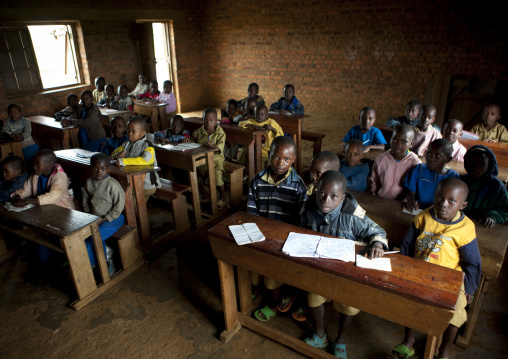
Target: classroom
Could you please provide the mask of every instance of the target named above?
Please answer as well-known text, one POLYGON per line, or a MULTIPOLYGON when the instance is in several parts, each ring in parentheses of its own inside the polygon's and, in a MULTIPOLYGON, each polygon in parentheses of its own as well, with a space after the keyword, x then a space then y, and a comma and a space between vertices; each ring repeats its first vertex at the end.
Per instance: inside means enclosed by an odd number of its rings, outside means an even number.
MULTIPOLYGON (((134 98, 132 110, 120 113, 127 121, 140 113, 149 124, 147 132, 166 131, 175 112, 184 118, 182 125, 191 133, 205 127, 206 108, 215 109, 218 119, 231 118, 231 123, 222 122, 227 150, 244 148, 247 161, 224 161, 224 185, 217 175, 217 148, 205 146, 174 152, 158 146, 150 147, 157 163, 148 169, 111 166, 110 174, 125 191, 125 231, 116 235, 123 268, 109 278, 108 265, 101 257, 93 274, 83 240, 89 236, 98 254, 102 252, 97 217, 83 212, 69 223, 69 236, 58 235, 59 222, 72 208, 38 206, 28 209, 40 217, 0 209, 0 276, 2 283, 0 298, 0 358, 58 358, 65 356, 84 358, 100 355, 109 358, 333 358, 333 350, 306 349, 302 338, 314 334, 314 321, 297 321, 284 312, 265 324, 253 318, 249 270, 267 277, 269 269, 280 268, 273 278, 299 288, 303 299, 323 282, 323 297, 355 301, 354 295, 377 298, 379 306, 362 302, 347 336, 349 358, 385 358, 404 336, 404 326, 415 323, 414 358, 427 358, 447 325, 436 313, 451 317, 461 280, 450 270, 436 270, 447 282, 441 286, 426 277, 411 290, 392 290, 390 280, 411 281, 403 267, 405 261, 392 260, 393 272, 385 277, 371 268, 369 284, 352 263, 336 264, 333 259, 287 257, 275 243, 283 243, 293 225, 250 215, 248 201, 250 188, 270 159, 261 151, 271 129, 237 127, 227 110, 228 101, 251 98, 249 84, 256 82, 270 118, 277 120, 285 137, 296 142, 294 170, 309 185, 312 158, 323 150, 345 157, 343 138, 368 109, 375 108, 375 123, 388 143, 398 130, 385 126, 388 120, 403 115, 410 100, 435 106, 433 126, 442 131, 448 120, 459 119, 468 135, 484 121, 482 116, 489 104, 508 109, 508 39, 499 3, 444 1, 272 1, 176 0, 120 1, 4 0, 0 2, 0 126, 12 122, 8 106, 16 103, 32 124, 32 141, 42 149, 53 149, 77 200, 91 175, 89 158, 76 159, 75 151, 81 144, 77 126, 65 126, 53 117, 68 105, 67 95, 95 89, 98 76, 104 78, 120 96, 120 83, 134 91, 140 74, 158 82, 158 90, 164 91, 164 81, 170 80, 177 109, 170 113, 163 105, 134 98), (67 255, 68 261, 49 273, 37 270, 32 253, 25 248, 33 241, 67 255), (226 226, 251 218, 267 238, 262 244, 236 245, 226 226), (275 114, 269 105, 285 100, 287 83, 306 110, 304 115, 275 114), (39 47, 35 32, 63 45, 59 49, 39 47), (146 185, 156 172, 162 181, 146 201, 146 185), (33 240, 36 226, 43 227, 44 236, 55 235, 61 240, 33 240), (358 291, 342 295, 338 287, 350 285, 358 291), (6 248, 2 238, 7 238, 24 245, 6 248), (413 305, 413 312, 396 307, 402 303, 413 305), (23 227, 11 225, 10 221, 22 221, 23 227), (266 261, 266 268, 252 258, 266 261)), ((459 331, 464 341, 451 345, 451 358, 504 358, 508 349, 508 333, 505 328, 507 266, 504 260, 508 243, 508 227, 502 223, 488 229, 475 220, 483 273, 471 312, 475 324, 459 331)), ((397 251, 415 216, 403 214, 396 199, 371 196, 368 189, 353 194, 368 216, 385 229, 390 242, 394 237, 397 251)), ((468 137, 461 142, 467 148, 483 143, 497 158, 496 178, 506 185, 508 178, 508 143, 486 143, 468 137)), ((325 303, 325 328, 330 341, 335 340, 340 318, 333 303, 325 303)), ((26 155, 25 142, 5 140, 1 135, 1 158, 26 155)), ((368 151, 361 160, 371 166, 387 147, 368 151)), ((107 108, 99 114, 108 138, 109 125, 115 113, 107 108)), ((465 163, 448 161, 457 174, 467 174, 465 163)), ((499 125, 508 123, 501 112, 499 125)), ((296 231, 312 231, 295 226, 296 231)))

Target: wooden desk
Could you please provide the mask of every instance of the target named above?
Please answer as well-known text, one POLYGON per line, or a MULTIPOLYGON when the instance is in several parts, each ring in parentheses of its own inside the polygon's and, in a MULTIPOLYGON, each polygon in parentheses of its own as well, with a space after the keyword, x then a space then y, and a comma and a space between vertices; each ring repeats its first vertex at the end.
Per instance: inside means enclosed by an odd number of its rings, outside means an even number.
POLYGON ((8 142, 4 142, 0 143, 0 160, 2 161, 7 157, 11 155, 20 156, 23 160, 24 158, 23 152, 22 150, 21 141, 10 141, 8 142))
MULTIPOLYGON (((147 249, 152 242, 146 205, 143 188, 146 174, 156 169, 152 166, 125 166, 121 167, 113 166, 112 165, 110 175, 120 183, 125 191, 125 215, 127 224, 132 227, 137 227, 136 216, 139 222, 139 231, 144 245, 147 249), (137 207, 134 207, 133 198, 133 192, 136 198, 137 207)), ((90 158, 77 157, 75 150, 63 150, 54 152, 64 170, 72 182, 73 187, 78 186, 74 192, 79 192, 81 186, 83 186, 88 178, 92 177, 90 165, 90 158)))
POLYGON ((69 263, 74 284, 78 297, 71 305, 75 310, 79 310, 140 266, 143 263, 139 260, 113 277, 109 276, 101 238, 97 222, 101 219, 97 216, 53 205, 37 206, 22 212, 9 212, 1 206, 0 211, 2 219, 0 226, 5 230, 18 235, 24 239, 32 241, 65 254, 69 263), (94 276, 84 240, 92 235, 102 282, 97 285, 94 276), (14 223, 24 227, 15 229, 14 223))
POLYGON ((49 140, 58 139, 61 145, 61 148, 55 148, 55 146, 51 145, 52 149, 62 149, 79 148, 78 133, 79 127, 70 126, 68 127, 62 127, 61 123, 50 117, 42 116, 32 116, 26 117, 30 120, 32 128, 32 135, 38 144, 49 140))
POLYGON ((189 174, 195 219, 196 226, 198 227, 202 225, 204 221, 202 217, 201 206, 199 196, 200 194, 198 185, 197 172, 196 170, 198 166, 207 165, 207 171, 209 180, 210 192, 210 202, 213 218, 217 215, 218 211, 217 204, 217 196, 214 161, 214 149, 209 147, 202 146, 198 148, 185 151, 172 151, 156 145, 154 147, 158 164, 161 166, 167 166, 181 169, 187 171, 189 174))
POLYGON ((105 129, 106 133, 108 137, 111 137, 110 125, 112 120, 117 116, 121 116, 122 117, 126 120, 126 124, 127 124, 129 116, 131 113, 131 111, 124 111, 120 110, 108 109, 104 107, 99 107, 101 114, 101 116, 102 124, 105 129))
MULTIPOLYGON (((226 141, 232 143, 241 145, 246 147, 247 155, 247 165, 249 182, 254 178, 255 174, 263 170, 262 165, 262 135, 266 132, 263 130, 255 130, 251 128, 241 128, 234 124, 220 124, 226 135, 226 141)), ((184 119, 186 129, 192 132, 200 128, 203 124, 202 118, 197 117, 189 117, 184 119)))
MULTIPOLYGON (((290 257, 282 253, 281 249, 290 231, 312 234, 316 232, 260 217, 238 212, 209 230, 208 234, 214 255, 218 261, 225 322, 225 330, 221 335, 221 340, 227 342, 243 325, 285 345, 290 346, 308 356, 323 358, 331 358, 332 356, 301 341, 264 324, 248 316, 252 306, 250 277, 249 270, 272 278, 287 284, 357 308, 401 325, 407 326, 426 333, 428 337, 424 358, 432 358, 436 339, 446 328, 454 312, 462 280, 462 272, 433 265, 420 260, 400 255, 391 255, 392 273, 359 268, 352 263, 319 258, 300 258, 290 257), (266 237, 265 241, 238 247, 230 233, 228 225, 255 222, 266 237), (237 266, 241 313, 237 311, 235 279, 233 266, 237 266), (359 298, 368 298, 360 302, 359 298)), ((363 247, 357 246, 357 253, 363 247)))
POLYGON ((167 103, 162 103, 149 101, 137 100, 133 100, 134 104, 134 112, 142 114, 151 117, 152 130, 155 134, 156 131, 167 129, 169 126, 167 119, 166 109, 167 103), (160 124, 159 121, 159 116, 160 118, 160 124))

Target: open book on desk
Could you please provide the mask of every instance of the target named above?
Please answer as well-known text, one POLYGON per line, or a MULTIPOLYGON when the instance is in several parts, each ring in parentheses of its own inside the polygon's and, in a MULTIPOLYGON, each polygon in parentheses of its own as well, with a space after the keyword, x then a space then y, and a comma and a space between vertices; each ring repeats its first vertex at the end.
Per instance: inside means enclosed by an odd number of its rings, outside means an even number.
POLYGON ((335 259, 348 262, 351 261, 355 261, 355 242, 351 240, 343 238, 337 238, 323 237, 316 235, 311 235, 293 232, 290 232, 286 241, 282 249, 282 252, 294 257, 311 257, 335 259))
POLYGON ((194 143, 190 142, 192 143, 181 143, 177 145, 167 144, 161 145, 157 145, 160 147, 168 150, 177 151, 185 151, 197 148, 202 146, 202 145, 198 143, 194 143))
POLYGON ((234 225, 228 226, 237 244, 241 245, 258 242, 265 240, 265 237, 259 229, 255 223, 245 223, 242 225, 234 225))

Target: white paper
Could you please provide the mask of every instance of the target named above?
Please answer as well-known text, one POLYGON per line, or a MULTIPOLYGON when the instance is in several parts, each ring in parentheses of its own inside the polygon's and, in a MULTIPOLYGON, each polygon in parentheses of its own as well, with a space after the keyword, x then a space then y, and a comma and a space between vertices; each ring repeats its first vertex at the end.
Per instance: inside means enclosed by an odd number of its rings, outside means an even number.
POLYGON ((7 202, 3 207, 9 211, 16 212, 21 212, 31 208, 35 207, 35 204, 28 204, 22 207, 18 207, 14 206, 11 202, 7 202))
POLYGON ((169 150, 180 151, 184 151, 201 147, 201 144, 195 143, 181 143, 177 145, 175 145, 173 146, 168 148, 169 150))
POLYGON ((391 267, 391 263, 389 258, 375 258, 371 260, 366 257, 362 255, 356 255, 356 266, 358 267, 386 271, 390 272, 392 271, 391 267))
POLYGON ((300 233, 290 232, 286 241, 282 249, 282 252, 294 257, 319 257, 316 253, 317 247, 321 238, 320 236, 303 234, 300 233))
POLYGON ((79 149, 74 149, 75 152, 77 157, 86 158, 90 158, 94 155, 101 152, 93 152, 85 150, 79 149))
POLYGON ((349 239, 341 238, 336 238, 322 237, 317 248, 316 252, 320 257, 324 258, 328 258, 340 260, 348 262, 355 262, 355 243, 349 239))
POLYGON ((243 226, 247 233, 249 237, 251 242, 257 242, 265 240, 264 236, 255 223, 244 223, 243 226))
POLYGON ((402 210, 402 212, 408 214, 417 216, 415 215, 417 215, 421 212, 422 212, 423 209, 417 209, 412 212, 411 212, 404 207, 402 210))
POLYGON ((228 226, 234 238, 238 245, 242 245, 250 243, 259 242, 265 240, 265 237, 259 229, 255 223, 246 223, 242 225, 234 225, 228 226))

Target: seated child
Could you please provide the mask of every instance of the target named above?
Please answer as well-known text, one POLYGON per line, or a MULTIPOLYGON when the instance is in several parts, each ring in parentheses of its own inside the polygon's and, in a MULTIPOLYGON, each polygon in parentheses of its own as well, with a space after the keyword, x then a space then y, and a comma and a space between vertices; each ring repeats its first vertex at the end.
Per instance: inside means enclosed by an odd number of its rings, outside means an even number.
POLYGON ((248 99, 247 101, 247 105, 244 113, 240 119, 240 121, 250 120, 251 119, 255 119, 255 110, 258 105, 255 99, 248 99))
POLYGON ((407 174, 413 167, 421 163, 417 155, 409 150, 413 142, 414 131, 412 127, 408 125, 397 125, 394 129, 390 143, 391 149, 378 156, 377 157, 372 168, 370 186, 369 190, 371 194, 386 198, 401 200, 405 198, 404 180, 407 174))
POLYGON ((338 156, 334 153, 330 151, 322 151, 314 156, 310 163, 310 173, 309 171, 311 182, 307 188, 307 197, 313 194, 316 192, 318 183, 323 173, 331 170, 338 171, 340 167, 340 160, 338 156))
POLYGON ((2 167, 3 179, 0 183, 0 202, 9 202, 11 199, 11 194, 15 191, 22 188, 24 184, 28 179, 28 174, 24 171, 25 167, 25 163, 23 159, 17 156, 9 156, 4 159, 1 164, 2 167))
POLYGON ((126 85, 122 84, 118 86, 118 94, 115 98, 111 103, 110 105, 112 109, 120 110, 125 111, 133 111, 133 103, 131 98, 128 94, 128 89, 126 85))
POLYGON ((9 120, 4 121, 2 129, 2 137, 12 141, 20 141, 24 158, 26 162, 30 161, 39 150, 39 146, 34 141, 32 137, 31 122, 26 118, 22 116, 22 110, 20 106, 16 104, 10 104, 7 109, 9 120))
POLYGON ((370 171, 369 164, 360 162, 362 161, 364 150, 364 146, 361 140, 356 139, 352 139, 346 143, 344 150, 345 159, 340 161, 340 166, 339 171, 347 178, 347 190, 365 192, 367 185, 367 179, 370 171))
MULTIPOLYGON (((218 208, 220 209, 225 206, 225 199, 223 175, 224 151, 224 147, 226 139, 226 135, 223 130, 218 124, 217 117, 217 111, 213 108, 206 108, 203 112, 203 126, 193 132, 192 137, 193 141, 204 146, 210 147, 215 149, 214 154, 214 161, 216 185, 219 193, 219 197, 217 203, 218 208)), ((197 169, 199 177, 204 178, 206 173, 206 166, 201 166, 197 169)), ((200 190, 203 197, 203 201, 205 201, 209 198, 204 186, 200 184, 200 190)))
MULTIPOLYGON (((478 287, 481 275, 481 259, 476 236, 474 223, 461 212, 467 205, 468 188, 465 183, 456 178, 448 178, 440 182, 435 192, 434 207, 423 211, 415 217, 412 225, 405 234, 401 247, 401 254, 423 260, 427 262, 464 272, 465 276, 453 317, 443 335, 442 342, 436 358, 450 358, 449 351, 456 337, 458 330, 467 320, 466 305, 471 303, 472 296, 478 287), (448 240, 440 240, 444 237, 448 240), (441 255, 436 255, 437 251, 441 255)), ((407 358, 414 355, 413 345, 415 340, 413 329, 406 328, 403 342, 395 347, 389 355, 393 358, 407 358)))
POLYGON ((103 106, 110 108, 112 103, 116 96, 115 89, 114 91, 114 86, 111 84, 107 84, 105 87, 105 95, 98 103, 98 105, 103 106))
POLYGON ((405 179, 404 185, 407 191, 407 199, 406 208, 411 212, 418 209, 426 209, 434 203, 434 195, 437 185, 446 178, 460 178, 459 174, 455 171, 444 166, 451 160, 452 148, 450 142, 444 139, 439 139, 432 142, 429 146, 426 156, 426 163, 419 164, 411 169, 405 179))
MULTIPOLYGON (((298 222, 300 209, 307 198, 305 184, 292 167, 296 157, 296 145, 291 137, 279 136, 272 141, 269 154, 270 166, 258 173, 250 183, 247 207, 248 213, 284 222, 294 224, 298 222)), ((255 317, 261 321, 269 321, 276 313, 277 301, 280 295, 280 288, 283 283, 277 281, 271 278, 264 278, 265 287, 271 291, 266 306, 254 312, 255 317)), ((256 292, 262 278, 259 274, 251 272, 251 280, 256 292)))
POLYGON ((296 97, 295 94, 295 87, 291 84, 286 84, 283 89, 283 97, 280 98, 278 102, 273 103, 270 107, 269 111, 275 111, 280 113, 289 114, 299 114, 304 115, 304 107, 296 97))
POLYGON ((259 85, 256 83, 252 83, 248 85, 248 96, 241 100, 237 102, 238 107, 240 108, 247 109, 248 105, 248 101, 249 99, 253 99, 257 102, 256 103, 255 107, 266 104, 262 96, 258 94, 259 92, 259 85))
POLYGON ((478 124, 473 127, 471 131, 479 136, 479 140, 487 142, 508 142, 508 132, 505 126, 497 122, 501 117, 501 109, 499 105, 495 104, 490 104, 485 107, 482 116, 482 123, 478 124))
POLYGON ((356 139, 361 140, 364 146, 364 152, 367 152, 372 149, 384 150, 387 145, 383 135, 379 129, 373 126, 376 120, 376 115, 374 109, 371 107, 363 107, 360 112, 360 124, 352 127, 343 139, 344 145, 352 139, 356 139))
POLYGON ((238 123, 238 118, 236 121, 234 120, 239 114, 237 110, 237 104, 236 100, 232 99, 229 99, 226 106, 225 111, 222 112, 221 117, 221 123, 238 123))
MULTIPOLYGON (((346 191, 347 182, 344 175, 336 171, 326 171, 318 182, 318 191, 307 200, 306 210, 301 216, 302 227, 326 234, 345 238, 356 241, 362 241, 369 244, 366 251, 365 256, 371 259, 383 256, 384 250, 388 250, 388 242, 386 238, 386 232, 378 225, 368 217, 352 195, 346 191)), ((325 348, 329 345, 324 328, 324 303, 327 299, 319 295, 308 292, 308 304, 311 310, 315 331, 313 335, 303 340, 310 345, 319 348, 325 348)), ((340 303, 334 302, 333 306, 340 314, 338 335, 334 345, 334 357, 346 358, 346 347, 345 342, 347 330, 351 324, 354 315, 359 313, 359 309, 340 303)))
POLYGON ((121 116, 116 116, 111 122, 110 126, 110 130, 113 136, 106 141, 102 146, 101 151, 102 152, 110 156, 114 151, 116 149, 125 142, 128 141, 128 137, 125 132, 126 132, 127 128, 125 119, 121 116))
POLYGON ((140 73, 138 79, 139 81, 135 88, 129 95, 133 97, 136 97, 147 92, 149 89, 148 76, 144 73, 140 73))
POLYGON ((93 97, 93 102, 97 104, 103 99, 106 97, 105 88, 105 78, 101 76, 97 76, 95 80, 95 88, 92 93, 93 97))
POLYGON ((66 208, 73 209, 77 209, 73 196, 69 192, 69 179, 61 166, 56 163, 57 159, 53 151, 46 149, 42 149, 34 157, 34 162, 33 173, 24 184, 22 188, 15 191, 11 195, 13 206, 22 207, 28 204, 42 205, 53 204, 66 208))
POLYGON ((418 124, 419 120, 420 113, 423 105, 420 100, 412 100, 406 105, 405 115, 397 118, 391 118, 386 122, 386 126, 392 128, 399 124, 407 124, 411 126, 415 126, 418 124))
POLYGON ((138 96, 138 99, 158 99, 160 94, 160 92, 158 89, 158 83, 156 80, 152 80, 154 81, 151 81, 149 87, 149 91, 146 92, 138 96))
MULTIPOLYGON (((111 157, 103 153, 93 155, 90 161, 92 176, 86 181, 83 192, 83 211, 101 217, 99 224, 99 228, 110 276, 116 271, 113 261, 113 249, 106 245, 106 240, 114 234, 124 223, 124 216, 121 214, 125 206, 125 192, 117 180, 109 176, 111 168, 111 157)), ((85 242, 92 267, 96 267, 97 259, 94 249, 93 237, 88 237, 85 242)))
POLYGON ((160 102, 165 103, 167 104, 166 109, 167 118, 169 118, 176 114, 176 109, 177 109, 175 96, 173 92, 173 85, 172 81, 166 80, 163 84, 163 92, 160 93, 159 98, 158 98, 160 102))
POLYGON ((79 101, 78 96, 74 93, 70 93, 67 97, 67 104, 68 106, 63 109, 55 114, 55 120, 60 121, 65 118, 69 118, 72 114, 78 111, 78 107, 79 101))
POLYGON ((171 121, 171 127, 164 131, 157 131, 154 135, 154 142, 158 144, 166 144, 170 142, 182 142, 184 143, 192 141, 190 139, 191 135, 189 131, 184 129, 184 120, 182 116, 178 115, 174 115, 171 121))
POLYGON ((62 126, 80 126, 78 134, 81 148, 93 152, 98 152, 102 144, 106 139, 106 134, 102 124, 101 113, 97 105, 93 103, 93 97, 91 91, 86 90, 81 93, 82 104, 78 106, 78 112, 72 115, 71 120, 62 120, 61 122, 62 126))
POLYGON ((452 145, 453 149, 452 156, 452 160, 460 162, 464 162, 464 156, 467 150, 458 140, 462 135, 463 125, 461 121, 457 119, 451 119, 446 122, 443 129, 443 137, 449 141, 452 145))
POLYGON ((276 137, 285 135, 281 128, 275 120, 268 118, 268 110, 265 105, 261 105, 256 108, 255 113, 255 119, 240 122, 238 127, 247 128, 252 128, 260 130, 264 129, 266 131, 262 138, 262 151, 263 169, 268 165, 270 148, 272 142, 276 137))
POLYGON ((497 178, 498 172, 498 166, 496 158, 493 152, 485 146, 477 145, 470 148, 467 152, 464 158, 464 166, 467 174, 460 177, 467 185, 469 189, 469 194, 467 198, 467 204, 463 212, 469 217, 477 220, 486 227, 492 227, 496 224, 504 224, 508 219, 508 194, 505 186, 502 181, 497 178))
POLYGON ((437 129, 432 126, 436 116, 436 108, 431 105, 425 105, 422 109, 420 115, 419 122, 414 128, 415 135, 414 136, 414 141, 411 150, 419 156, 425 156, 429 144, 434 140, 442 138, 441 133, 437 129))
MULTIPOLYGON (((134 117, 129 121, 127 129, 128 141, 124 143, 114 151, 111 156, 117 162, 113 163, 118 166, 128 166, 133 165, 152 166, 157 167, 157 162, 154 149, 152 143, 146 139, 146 133, 147 125, 146 120, 140 117, 134 117)), ((147 201, 150 195, 154 194, 161 185, 157 171, 151 171, 145 176, 144 188, 145 200, 147 201)))

